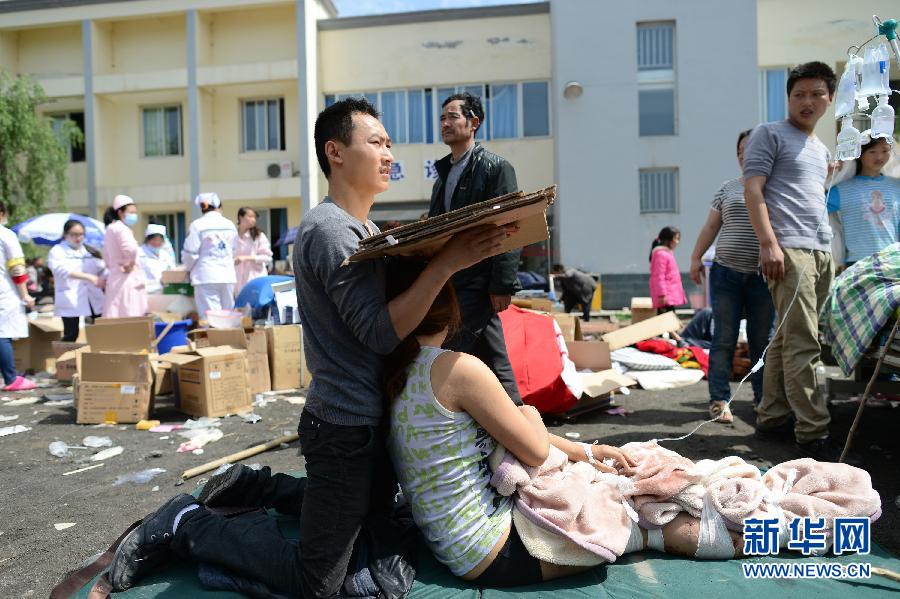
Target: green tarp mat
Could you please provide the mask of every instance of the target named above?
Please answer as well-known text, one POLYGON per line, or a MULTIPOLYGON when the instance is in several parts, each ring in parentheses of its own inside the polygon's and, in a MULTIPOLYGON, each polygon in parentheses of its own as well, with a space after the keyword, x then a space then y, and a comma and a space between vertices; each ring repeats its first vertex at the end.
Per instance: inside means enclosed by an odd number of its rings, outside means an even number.
MULTIPOLYGON (((876 575, 868 579, 745 579, 741 564, 754 562, 771 563, 793 563, 812 562, 826 564, 866 563, 900 572, 900 561, 876 546, 869 556, 854 555, 806 558, 798 554, 782 554, 775 558, 759 558, 725 561, 696 561, 649 551, 627 556, 612 564, 598 567, 578 575, 527 587, 506 590, 480 589, 456 578, 443 566, 434 560, 423 545, 417 553, 419 561, 416 580, 409 599, 501 599, 551 597, 555 599, 620 599, 644 597, 707 599, 717 598, 740 599, 796 598, 835 599, 875 599, 900 594, 900 584, 876 575)), ((140 586, 115 595, 116 599, 224 599, 241 597, 233 593, 206 591, 199 583, 196 564, 188 562, 167 568, 144 580, 140 586)), ((277 516, 283 534, 289 538, 298 538, 300 530, 296 518, 277 516)), ((87 585, 76 597, 85 599, 91 585, 87 585)))

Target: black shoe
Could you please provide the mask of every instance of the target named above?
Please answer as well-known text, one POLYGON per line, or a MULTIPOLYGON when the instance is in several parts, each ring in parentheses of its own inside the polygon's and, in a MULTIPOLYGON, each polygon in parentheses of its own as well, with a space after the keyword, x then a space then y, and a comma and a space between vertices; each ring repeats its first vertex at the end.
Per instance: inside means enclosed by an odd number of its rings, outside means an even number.
POLYGON ((232 507, 240 507, 247 506, 258 507, 253 503, 247 503, 251 499, 247 491, 253 488, 257 481, 257 472, 244 464, 235 464, 226 471, 211 478, 204 486, 198 498, 199 502, 211 507, 225 506, 232 507))
POLYGON ((114 591, 125 591, 168 560, 171 554, 170 546, 173 538, 173 527, 176 516, 184 508, 197 503, 197 499, 187 494, 179 494, 169 500, 155 512, 144 518, 141 524, 125 538, 115 552, 109 572, 109 578, 114 591))
POLYGON ((782 424, 772 427, 762 427, 757 424, 754 433, 755 438, 766 441, 788 441, 794 439, 794 426, 795 420, 792 416, 782 424))
MULTIPOLYGON (((843 447, 828 437, 824 437, 803 444, 797 443, 796 446, 803 456, 811 458, 821 462, 825 462, 838 463, 843 447)), ((843 462, 849 465, 859 467, 863 467, 863 461, 859 455, 849 451, 843 462)))

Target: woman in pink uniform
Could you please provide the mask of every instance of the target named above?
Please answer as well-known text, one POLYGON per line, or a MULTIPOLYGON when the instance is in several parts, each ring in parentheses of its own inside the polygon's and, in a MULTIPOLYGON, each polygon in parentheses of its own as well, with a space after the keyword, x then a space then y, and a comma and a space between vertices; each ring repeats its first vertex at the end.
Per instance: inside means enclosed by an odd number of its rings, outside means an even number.
POLYGON ((235 267, 237 280, 234 291, 236 298, 245 284, 254 279, 268 274, 268 267, 273 258, 273 254, 270 243, 265 234, 256 226, 257 214, 252 208, 243 207, 238 210, 238 234, 234 253, 235 257, 235 267))
POLYGON ((106 292, 103 313, 104 318, 136 317, 146 315, 148 308, 148 303, 145 278, 142 270, 137 263, 140 248, 131 228, 138 223, 137 209, 132 198, 118 194, 114 199, 112 207, 108 208, 104 216, 104 221, 107 227, 103 247, 103 256, 109 272, 106 284, 106 292))

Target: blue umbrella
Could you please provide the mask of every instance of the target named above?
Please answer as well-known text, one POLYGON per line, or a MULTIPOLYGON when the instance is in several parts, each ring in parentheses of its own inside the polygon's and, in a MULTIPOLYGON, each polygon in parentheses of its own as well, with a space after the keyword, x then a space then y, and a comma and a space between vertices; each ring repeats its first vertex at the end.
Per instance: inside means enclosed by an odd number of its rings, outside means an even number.
POLYGON ((252 309, 259 309, 274 303, 274 292, 271 285, 292 280, 292 277, 276 275, 268 275, 270 276, 259 277, 250 281, 244 286, 236 299, 235 305, 239 308, 249 304, 252 309))
POLYGON ((97 248, 102 247, 105 234, 105 227, 102 222, 82 215, 71 213, 51 213, 37 216, 15 225, 11 229, 16 232, 20 242, 51 246, 56 244, 63 238, 63 226, 67 220, 76 220, 82 223, 85 229, 85 243, 97 248))

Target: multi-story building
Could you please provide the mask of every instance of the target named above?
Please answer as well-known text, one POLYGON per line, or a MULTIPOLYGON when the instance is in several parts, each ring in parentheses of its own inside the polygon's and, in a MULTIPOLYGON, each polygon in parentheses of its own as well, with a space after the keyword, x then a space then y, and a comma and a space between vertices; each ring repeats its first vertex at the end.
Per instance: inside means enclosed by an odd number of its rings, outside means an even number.
MULTIPOLYGON (((143 220, 166 224, 178 246, 194 213, 190 200, 198 191, 217 191, 230 218, 242 204, 257 209, 262 226, 276 241, 327 189, 316 164, 311 128, 318 111, 334 100, 358 93, 376 102, 395 145, 394 183, 374 207, 373 220, 413 220, 426 210, 433 180, 432 161, 448 153, 437 131, 441 100, 458 89, 482 95, 488 116, 478 138, 515 165, 521 188, 528 190, 558 182, 561 190, 552 217, 552 259, 603 274, 606 307, 619 307, 646 288, 648 244, 663 224, 679 226, 684 244, 676 253, 683 270, 717 185, 738 174, 734 151, 736 133, 761 121, 784 118, 786 69, 797 63, 818 58, 842 70, 848 46, 872 36, 871 14, 898 16, 891 0, 868 0, 849 15, 847 5, 836 0, 785 2, 774 0, 692 0, 675 3, 656 0, 611 5, 590 0, 554 0, 542 3, 340 18, 330 0, 0 0, 0 68, 36 78, 52 100, 39 109, 46 114, 74 120, 85 131, 86 148, 72 148, 67 206, 74 211, 99 214, 118 192, 137 199, 143 220)), ((824 117, 816 133, 831 147, 835 137, 834 119, 824 117)), ((544 248, 527 248, 530 266, 546 261, 544 248)))

